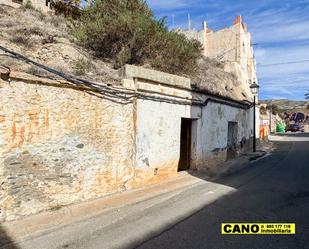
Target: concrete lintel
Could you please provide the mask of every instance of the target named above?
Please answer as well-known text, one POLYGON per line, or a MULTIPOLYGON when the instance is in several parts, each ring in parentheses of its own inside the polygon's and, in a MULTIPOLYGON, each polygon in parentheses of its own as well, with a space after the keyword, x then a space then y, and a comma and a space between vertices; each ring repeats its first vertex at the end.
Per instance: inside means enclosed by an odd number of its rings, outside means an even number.
POLYGON ((188 78, 183 77, 158 71, 137 66, 126 64, 123 70, 123 77, 127 79, 140 79, 148 81, 155 82, 159 84, 163 84, 175 87, 177 87, 191 90, 191 80, 188 78))

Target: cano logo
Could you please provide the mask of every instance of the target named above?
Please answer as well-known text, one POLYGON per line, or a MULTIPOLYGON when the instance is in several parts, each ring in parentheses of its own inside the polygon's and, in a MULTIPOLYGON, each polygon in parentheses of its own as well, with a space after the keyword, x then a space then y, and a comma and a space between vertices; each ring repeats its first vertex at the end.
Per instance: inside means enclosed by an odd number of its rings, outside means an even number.
POLYGON ((258 233, 260 229, 258 225, 254 224, 223 224, 222 227, 222 233, 227 234, 258 234, 258 233))
POLYGON ((296 225, 294 224, 249 224, 241 223, 237 224, 233 223, 225 223, 227 224, 222 224, 221 230, 222 234, 226 235, 231 234, 245 235, 246 234, 295 234, 296 232, 296 225))

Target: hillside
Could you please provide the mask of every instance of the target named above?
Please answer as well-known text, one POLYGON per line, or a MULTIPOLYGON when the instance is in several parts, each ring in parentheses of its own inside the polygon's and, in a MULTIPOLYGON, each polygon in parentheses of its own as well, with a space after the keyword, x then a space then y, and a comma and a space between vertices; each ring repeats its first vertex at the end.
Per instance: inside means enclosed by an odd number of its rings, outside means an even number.
POLYGON ((285 111, 290 111, 301 110, 306 111, 307 103, 306 101, 299 101, 284 99, 280 99, 276 100, 260 100, 260 103, 263 103, 268 105, 272 104, 277 105, 280 110, 285 111))
MULTIPOLYGON (((112 84, 121 84, 120 69, 115 69, 112 61, 107 58, 97 57, 93 51, 88 50, 80 45, 73 34, 72 24, 61 16, 45 15, 37 11, 22 8, 16 9, 0 4, 0 45, 11 50, 21 54, 35 61, 64 73, 90 80, 112 84)), ((226 97, 232 98, 236 100, 244 100, 248 98, 233 74, 224 71, 223 66, 220 62, 206 58, 200 58, 197 63, 197 67, 194 73, 190 74, 186 74, 179 72, 175 74, 192 78, 192 86, 196 89, 203 90, 226 97)), ((9 56, 0 50, 0 65, 8 67, 13 71, 21 71, 38 76, 54 78, 58 77, 39 68, 9 56)), ((152 69, 150 64, 140 65, 152 69)))
MULTIPOLYGON (((15 9, 4 5, 0 5, 0 45, 21 54, 42 64, 62 72, 78 76, 82 76, 88 79, 104 81, 105 80, 116 82, 119 80, 118 71, 113 69, 109 63, 97 59, 81 47, 76 45, 73 37, 71 28, 66 19, 61 16, 57 16, 45 15, 37 11, 29 9, 15 9)), ((0 51, 1 55, 1 64, 10 67, 10 70, 21 71, 40 76, 55 77, 54 75, 9 56, 0 51)))

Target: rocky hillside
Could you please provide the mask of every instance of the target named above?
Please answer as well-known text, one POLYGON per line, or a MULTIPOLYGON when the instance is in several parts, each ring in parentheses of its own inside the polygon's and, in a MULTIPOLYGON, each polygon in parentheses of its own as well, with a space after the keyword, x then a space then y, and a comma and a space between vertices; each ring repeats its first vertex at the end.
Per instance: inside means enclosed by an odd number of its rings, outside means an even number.
POLYGON ((277 106, 278 106, 279 109, 283 111, 291 111, 297 109, 302 109, 306 110, 307 104, 307 102, 305 101, 299 101, 284 99, 280 99, 276 100, 261 100, 260 102, 268 105, 273 104, 277 106))
POLYGON ((264 103, 268 105, 272 105, 272 104, 276 105, 281 112, 281 115, 286 122, 289 123, 300 123, 309 124, 309 114, 308 103, 305 101, 298 101, 283 99, 279 100, 264 100, 259 102, 264 103))
MULTIPOLYGON (((90 79, 104 81, 104 80, 113 81, 117 81, 119 73, 111 67, 109 63, 97 59, 90 54, 75 43, 71 28, 67 21, 64 17, 60 16, 45 15, 37 11, 29 9, 15 9, 4 5, 0 5, 0 45, 23 55, 37 62, 62 72, 90 79)), ((32 74, 42 76, 55 77, 55 75, 50 74, 36 67, 25 63, 7 55, 2 51, 0 51, 2 65, 10 67, 11 70, 22 71, 32 74)))
MULTIPOLYGON (((0 4, 0 45, 11 50, 21 54, 37 62, 62 72, 80 77, 85 79, 116 84, 120 84, 120 70, 115 70, 110 60, 102 58, 97 58, 93 53, 80 46, 73 35, 71 23, 61 16, 45 15, 37 11, 22 8, 16 9, 0 4)), ((197 64, 197 69, 195 73, 191 75, 181 75, 191 78, 193 87, 200 90, 204 90, 213 93, 238 100, 244 100, 248 98, 233 74, 224 71, 223 66, 217 61, 205 58, 201 58, 197 64)), ((12 70, 26 72, 34 75, 55 78, 56 76, 39 68, 9 56, 0 50, 0 65, 8 67, 12 70)), ((149 68, 149 65, 143 65, 149 68)))

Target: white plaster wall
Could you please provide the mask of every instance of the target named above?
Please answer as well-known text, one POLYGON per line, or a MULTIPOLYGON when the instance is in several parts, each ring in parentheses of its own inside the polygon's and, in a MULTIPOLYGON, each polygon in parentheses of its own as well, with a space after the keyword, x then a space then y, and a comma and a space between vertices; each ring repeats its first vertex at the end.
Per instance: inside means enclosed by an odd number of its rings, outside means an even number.
POLYGON ((238 122, 238 135, 237 137, 239 142, 244 138, 249 139, 250 135, 250 131, 251 127, 248 123, 249 118, 249 111, 225 105, 210 102, 203 110, 203 119, 201 135, 202 137, 202 146, 203 152, 211 152, 216 149, 223 149, 227 147, 228 122, 238 122))
POLYGON ((244 151, 249 145, 249 140, 252 127, 250 124, 250 110, 240 109, 238 108, 212 102, 209 102, 208 105, 203 108, 202 113, 202 117, 198 124, 199 126, 198 130, 196 152, 197 156, 193 159, 195 167, 200 170, 205 170, 210 174, 215 173, 218 169, 219 165, 227 160, 227 150, 228 128, 228 122, 237 122, 237 147, 239 151, 241 148, 241 141, 244 151))
POLYGON ((194 119, 192 127, 192 141, 191 168, 194 169, 216 168, 218 164, 226 160, 226 153, 228 130, 228 122, 237 122, 238 126, 237 141, 240 147, 240 142, 245 140, 248 144, 252 128, 250 121, 252 118, 251 110, 245 110, 225 105, 210 102, 204 107, 179 105, 160 102, 155 102, 147 100, 138 100, 136 125, 137 129, 136 138, 136 168, 139 169, 151 168, 149 169, 162 168, 168 168, 173 171, 177 172, 177 170, 180 154, 180 142, 181 118, 189 118, 194 119))
MULTIPOLYGON (((259 112, 260 114, 260 109, 257 105, 256 107, 256 123, 255 121, 256 125, 256 138, 259 138, 260 136, 259 128, 260 126, 260 117, 259 112)), ((250 128, 250 137, 253 137, 253 107, 249 109, 249 119, 248 123, 250 128)))
POLYGON ((136 138, 136 167, 141 169, 147 167, 153 168, 168 167, 174 167, 176 171, 180 153, 180 142, 181 118, 199 118, 201 113, 201 107, 193 107, 186 105, 173 104, 162 102, 158 102, 146 100, 138 100, 137 109, 137 116, 136 125, 137 129, 136 138))

